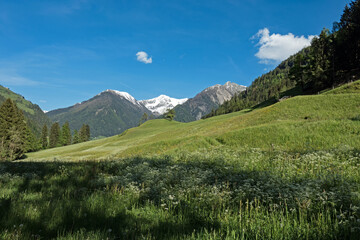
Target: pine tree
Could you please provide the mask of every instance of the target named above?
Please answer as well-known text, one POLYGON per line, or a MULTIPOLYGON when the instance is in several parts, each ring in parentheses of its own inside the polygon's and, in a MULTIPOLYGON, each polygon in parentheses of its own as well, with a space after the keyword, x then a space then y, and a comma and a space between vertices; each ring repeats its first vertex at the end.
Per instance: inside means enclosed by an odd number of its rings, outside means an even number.
POLYGON ((38 150, 41 149, 41 144, 39 140, 40 139, 37 139, 33 132, 32 132, 28 126, 27 126, 25 131, 26 137, 25 148, 25 152, 33 152, 38 150))
POLYGON ((60 128, 59 123, 56 122, 51 126, 49 140, 49 147, 52 148, 56 147, 60 145, 60 128))
POLYGON ((25 119, 22 112, 18 109, 16 105, 11 99, 7 99, 0 107, 0 160, 14 160, 22 157, 26 150, 26 143, 27 137, 26 133, 27 131, 27 127, 25 119))
POLYGON ((42 129, 41 138, 41 144, 43 149, 46 149, 48 146, 48 129, 46 124, 45 123, 42 129))
POLYGON ((67 121, 62 127, 61 135, 62 139, 60 140, 62 140, 62 144, 63 146, 70 145, 71 145, 72 138, 70 129, 69 124, 67 121))
POLYGON ((85 133, 86 139, 84 140, 89 141, 90 140, 90 136, 91 136, 90 132, 90 128, 89 125, 86 124, 85 127, 85 133))
POLYGON ((79 138, 80 142, 85 142, 90 140, 90 129, 89 125, 85 124, 83 124, 79 132, 79 138))
POLYGON ((73 144, 76 144, 80 142, 79 135, 77 130, 74 130, 73 140, 73 144))

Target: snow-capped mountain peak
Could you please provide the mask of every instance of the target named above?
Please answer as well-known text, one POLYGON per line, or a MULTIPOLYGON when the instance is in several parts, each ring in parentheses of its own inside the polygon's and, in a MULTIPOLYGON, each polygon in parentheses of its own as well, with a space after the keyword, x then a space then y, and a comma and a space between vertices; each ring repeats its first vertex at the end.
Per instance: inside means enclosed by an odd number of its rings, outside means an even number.
POLYGON ((141 103, 152 112, 155 114, 163 114, 169 109, 171 109, 180 104, 182 104, 188 100, 188 98, 179 99, 168 97, 170 96, 163 95, 161 95, 157 97, 152 99, 138 101, 141 103))
POLYGON ((115 94, 127 100, 136 105, 139 105, 139 103, 134 97, 129 94, 130 93, 114 90, 108 89, 104 91, 99 94, 100 95, 101 93, 108 92, 115 94))

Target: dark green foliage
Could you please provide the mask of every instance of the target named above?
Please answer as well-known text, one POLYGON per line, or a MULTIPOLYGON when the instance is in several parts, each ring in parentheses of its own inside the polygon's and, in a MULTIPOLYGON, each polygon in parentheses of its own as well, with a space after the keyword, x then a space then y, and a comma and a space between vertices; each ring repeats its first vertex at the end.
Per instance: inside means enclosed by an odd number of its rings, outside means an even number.
POLYGON ((60 127, 58 122, 54 122, 56 123, 52 124, 50 131, 49 142, 49 147, 52 148, 57 147, 61 145, 60 138, 60 127))
POLYGON ((41 149, 41 143, 39 139, 37 138, 36 137, 32 131, 31 131, 29 127, 27 127, 26 130, 25 134, 26 134, 25 151, 26 152, 32 152, 37 151, 41 149))
POLYGON ((73 144, 76 144, 80 142, 80 140, 79 135, 77 130, 74 130, 73 139, 73 144))
POLYGON ((19 110, 14 102, 9 98, 1 105, 0 110, 0 160, 4 161, 5 160, 11 161, 22 157, 29 146, 26 141, 31 137, 31 131, 27 127, 23 113, 19 110))
POLYGON ((0 105, 8 98, 10 98, 17 106, 23 113, 26 120, 27 124, 30 129, 35 135, 38 139, 41 135, 41 131, 44 124, 50 125, 50 120, 40 108, 39 106, 28 101, 22 96, 17 94, 6 88, 0 85, 0 105))
POLYGON ((90 140, 91 133, 90 135, 90 129, 89 125, 85 124, 84 123, 79 131, 79 141, 81 142, 85 142, 90 140))
POLYGON ((350 72, 350 76, 359 73, 360 61, 360 1, 356 0, 351 2, 350 4, 346 6, 339 22, 334 24, 335 42, 335 55, 334 57, 336 69, 338 71, 339 76, 345 77, 349 77, 350 72))
POLYGON ((71 145, 72 140, 71 131, 69 125, 69 124, 67 121, 62 127, 61 136, 62 140, 61 138, 62 144, 63 146, 70 145, 71 145))
POLYGON ((49 143, 48 142, 48 128, 46 124, 45 123, 42 129, 41 138, 41 144, 43 149, 49 148, 48 147, 49 143))
POLYGON ((176 114, 175 115, 175 110, 173 109, 171 109, 167 111, 164 115, 165 119, 170 120, 168 121, 172 121, 174 118, 176 114))

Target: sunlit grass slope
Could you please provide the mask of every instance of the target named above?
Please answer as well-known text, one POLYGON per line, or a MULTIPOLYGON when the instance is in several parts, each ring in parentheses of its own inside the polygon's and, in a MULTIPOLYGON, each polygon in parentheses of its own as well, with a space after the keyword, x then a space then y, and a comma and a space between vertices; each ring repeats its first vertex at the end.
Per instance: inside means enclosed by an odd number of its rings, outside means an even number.
MULTIPOLYGON (((106 159, 139 155, 166 154, 181 150, 191 151, 200 148, 211 148, 215 146, 221 146, 235 148, 259 148, 265 150, 278 149, 288 151, 302 151, 337 148, 343 146, 356 147, 360 145, 360 93, 330 94, 328 93, 323 95, 301 96, 291 98, 268 107, 251 111, 247 110, 189 123, 183 123, 161 119, 149 121, 138 127, 130 129, 123 134, 107 138, 69 146, 28 154, 28 159, 35 160, 47 159, 51 161, 55 158, 61 160, 106 159)), ((343 87, 336 91, 342 91, 343 87)))
POLYGON ((353 93, 360 93, 360 80, 352 82, 343 85, 339 87, 329 91, 328 91, 323 94, 336 94, 353 93))

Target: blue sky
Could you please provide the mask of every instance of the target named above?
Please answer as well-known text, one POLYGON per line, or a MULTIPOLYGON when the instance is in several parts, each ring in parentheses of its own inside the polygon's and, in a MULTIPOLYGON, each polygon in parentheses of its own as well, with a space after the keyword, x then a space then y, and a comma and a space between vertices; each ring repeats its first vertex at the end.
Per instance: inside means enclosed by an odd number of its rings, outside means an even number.
POLYGON ((72 105, 90 98, 104 90, 111 89, 128 92, 138 100, 152 98, 162 94, 177 98, 192 97, 206 87, 216 84, 223 84, 228 81, 248 86, 257 77, 274 68, 277 63, 298 49, 308 44, 313 36, 319 34, 323 27, 331 29, 334 21, 338 21, 348 0, 210 0, 203 1, 185 0, 145 0, 141 1, 109 0, 73 0, 53 1, 1 0, 0 5, 0 84, 22 95, 45 110, 51 110, 72 105))

